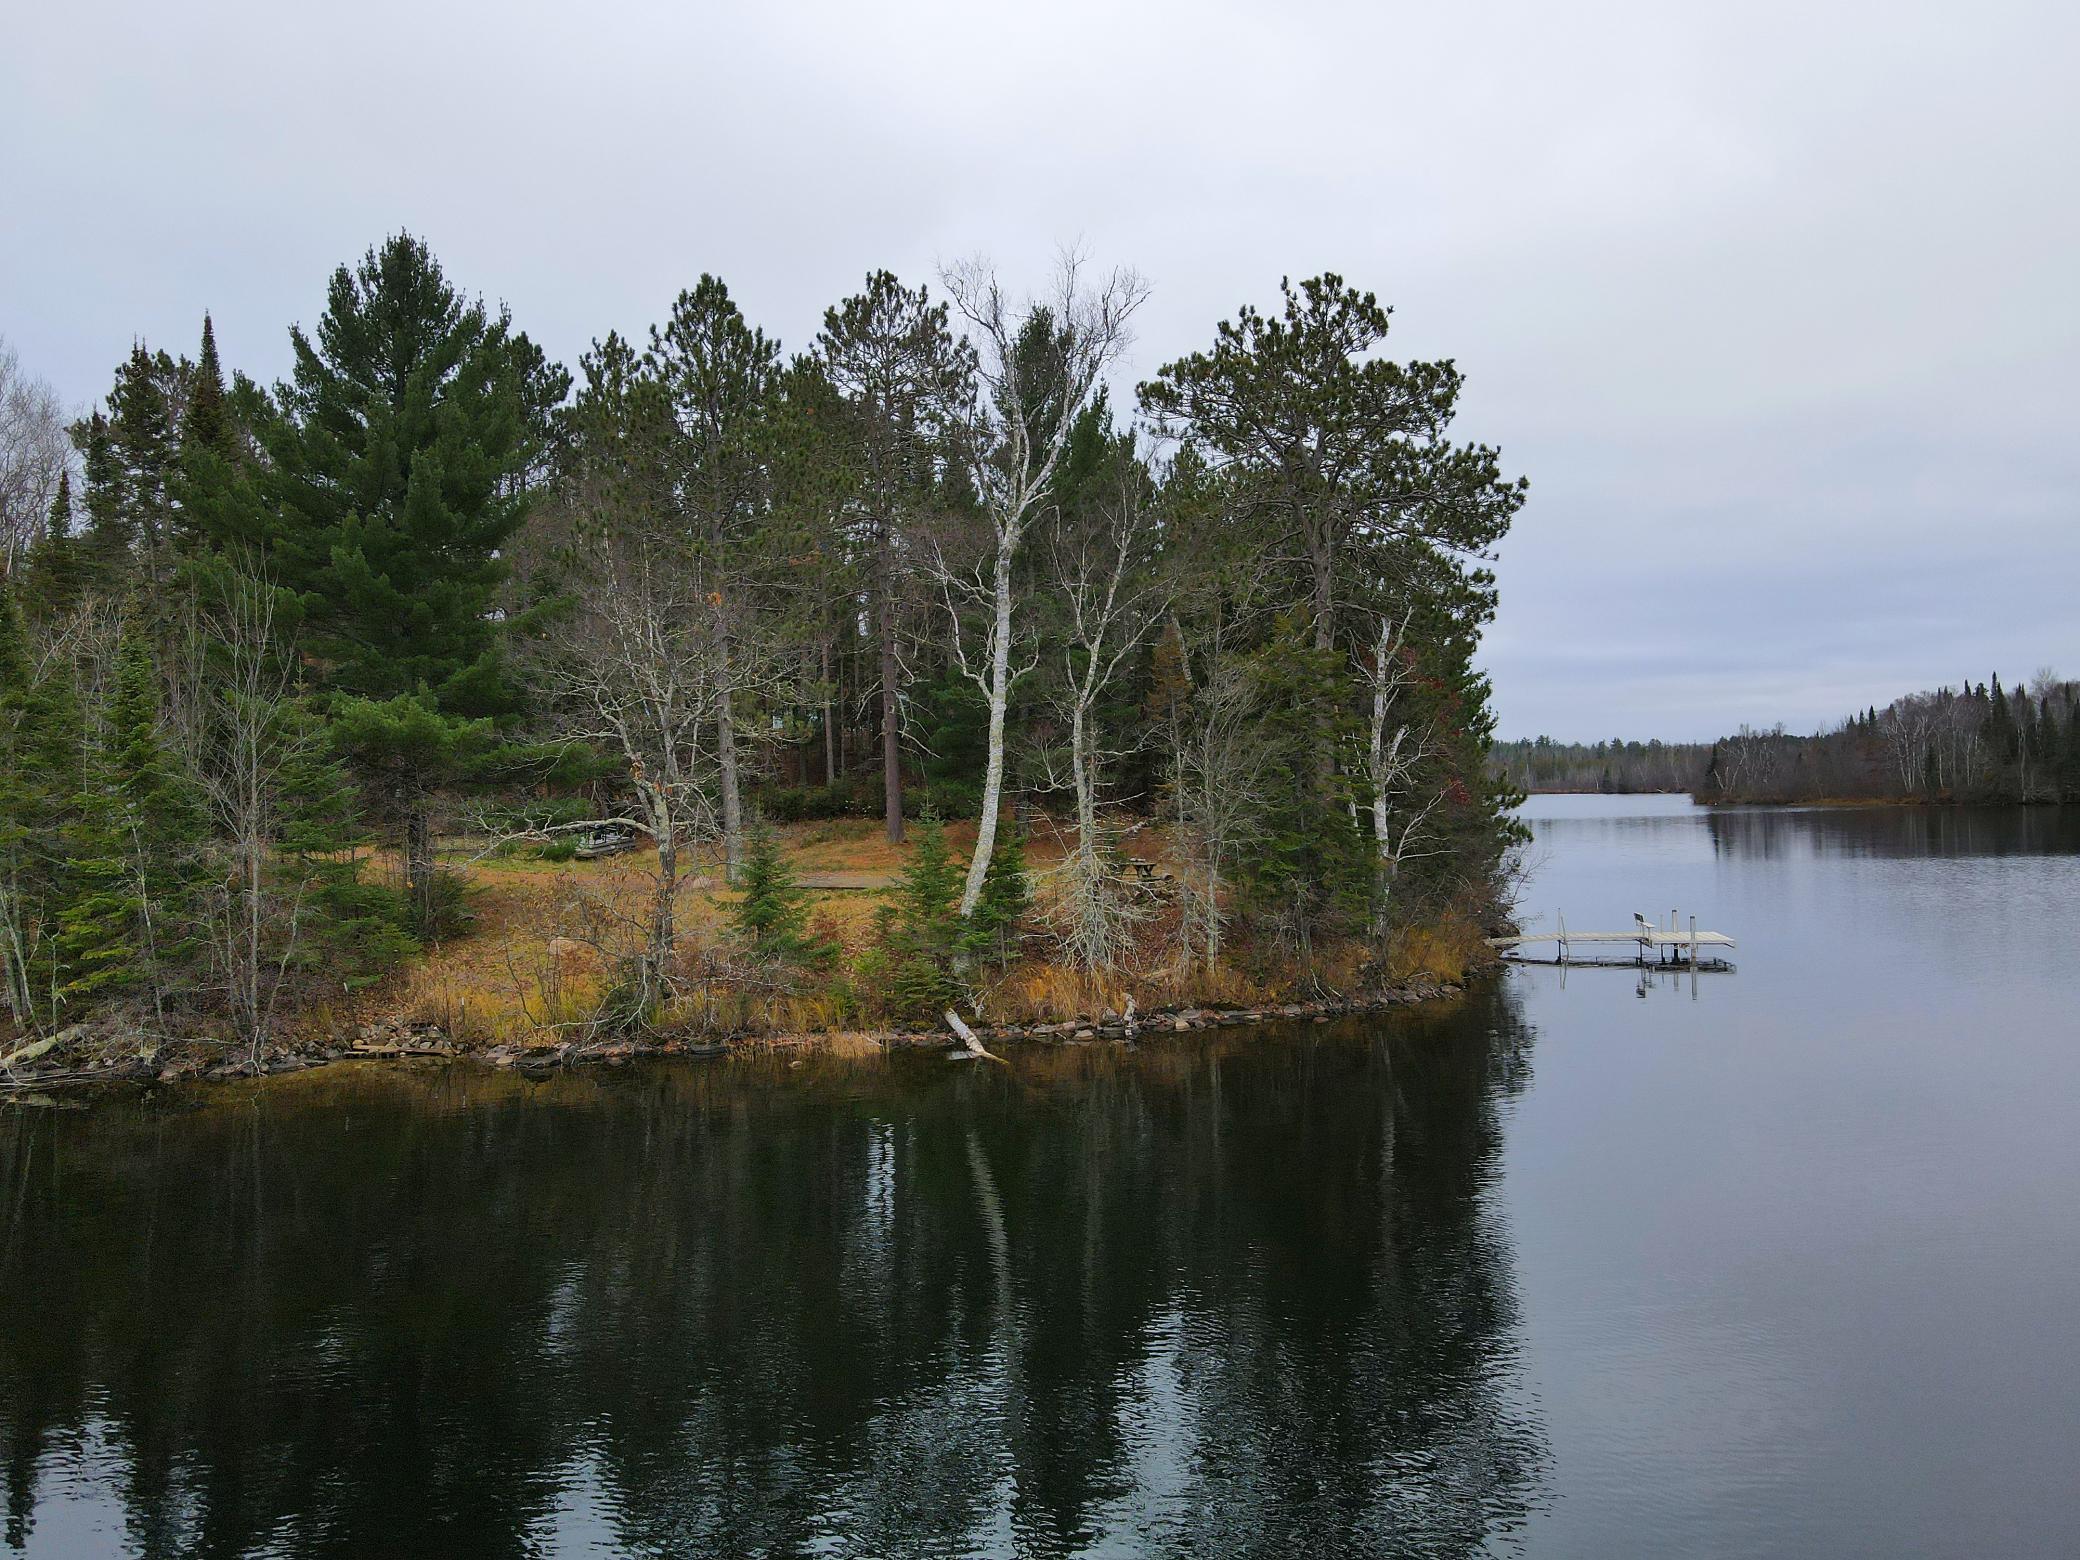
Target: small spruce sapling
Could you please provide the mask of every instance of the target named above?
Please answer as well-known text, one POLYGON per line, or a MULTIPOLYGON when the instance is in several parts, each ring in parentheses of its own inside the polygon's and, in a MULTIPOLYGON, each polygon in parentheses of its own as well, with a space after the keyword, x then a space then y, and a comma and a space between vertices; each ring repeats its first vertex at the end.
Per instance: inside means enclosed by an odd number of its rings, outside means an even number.
POLYGON ((960 991, 954 968, 964 926, 957 910, 962 881, 938 818, 928 815, 920 821, 910 859, 877 920, 879 948, 866 973, 883 979, 887 1004, 892 1011, 909 1016, 934 1015, 957 1000, 960 991))
POLYGON ((1026 864, 1024 830, 1018 829, 999 842, 986 873, 974 913, 969 917, 962 939, 963 950, 973 957, 990 960, 1002 969, 1017 955, 1019 925, 1032 906, 1032 889, 1026 864))
POLYGON ((747 833, 745 856, 740 871, 741 896, 731 913, 739 940, 754 957, 775 963, 821 967, 830 964, 838 951, 829 939, 816 934, 809 925, 809 896, 797 881, 771 825, 762 816, 755 819, 747 833))

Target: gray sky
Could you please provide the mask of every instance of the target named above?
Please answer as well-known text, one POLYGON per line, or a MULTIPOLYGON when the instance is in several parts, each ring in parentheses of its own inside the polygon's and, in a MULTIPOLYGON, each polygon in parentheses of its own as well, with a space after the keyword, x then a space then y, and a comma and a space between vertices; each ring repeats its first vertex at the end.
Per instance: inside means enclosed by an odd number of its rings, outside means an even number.
POLYGON ((723 275, 751 315, 794 347, 873 265, 921 280, 940 262, 980 251, 1036 278, 1065 239, 1151 278, 1133 371, 1201 345, 1239 303, 1273 298, 1278 277, 1335 268, 1396 307, 1395 356, 1455 356, 1470 380, 1461 426, 1532 478, 1532 500, 1502 552, 1503 609, 1487 650, 1506 735, 1710 737, 1745 722, 1806 728, 1913 687, 2053 665, 2080 674, 2080 10, 2067 5, 1280 4, 773 4, 710 9, 682 4, 71 4, 14 8, 0 35, 0 333, 71 401, 99 396, 134 335, 190 353, 205 307, 229 361, 269 381, 287 368, 286 324, 316 318, 329 269, 401 226, 425 235, 460 284, 511 304, 521 325, 566 362, 609 327, 639 333, 704 269, 723 275))

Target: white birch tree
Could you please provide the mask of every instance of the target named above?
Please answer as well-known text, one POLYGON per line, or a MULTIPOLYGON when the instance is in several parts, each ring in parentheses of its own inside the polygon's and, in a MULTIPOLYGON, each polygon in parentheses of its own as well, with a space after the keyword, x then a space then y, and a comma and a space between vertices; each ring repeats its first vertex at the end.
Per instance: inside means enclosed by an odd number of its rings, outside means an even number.
POLYGON ((1096 717, 1098 703, 1129 660, 1139 652, 1170 605, 1169 579, 1160 567, 1158 532, 1150 511, 1149 474, 1131 437, 1112 453, 1112 470, 1088 522, 1066 519, 1051 537, 1052 574, 1064 619, 1061 674, 1053 700, 1069 731, 1069 784, 1074 800, 1075 842, 1058 875, 1070 958, 1087 969, 1108 966, 1118 959, 1135 910, 1105 858, 1098 806, 1105 762, 1120 755, 1104 747, 1096 717))
POLYGON ((1065 253, 1046 299, 1015 304, 990 265, 980 260, 947 271, 942 279, 977 348, 979 393, 972 402, 964 439, 966 462, 987 530, 981 556, 970 568, 950 567, 942 553, 935 568, 952 623, 952 649, 959 671, 979 688, 987 704, 988 726, 981 812, 960 906, 964 918, 975 909, 992 858, 1003 786, 1006 714, 1012 684, 1037 663, 1029 656, 1014 670, 1016 565, 1025 538, 1050 497, 1070 431, 1106 372, 1127 346, 1129 321, 1147 295, 1146 284, 1132 271, 1115 270, 1098 285, 1086 285, 1079 255, 1065 253), (970 645, 962 627, 963 611, 978 610, 985 624, 978 644, 970 645))

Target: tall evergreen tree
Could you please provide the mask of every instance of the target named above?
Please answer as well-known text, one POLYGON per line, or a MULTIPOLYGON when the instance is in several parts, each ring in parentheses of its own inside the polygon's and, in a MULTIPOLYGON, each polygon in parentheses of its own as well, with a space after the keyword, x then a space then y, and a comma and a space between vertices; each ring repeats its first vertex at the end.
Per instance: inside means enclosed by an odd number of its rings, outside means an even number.
POLYGON ((152 352, 140 341, 117 373, 115 384, 108 398, 110 435, 125 529, 136 542, 139 562, 148 580, 163 579, 167 561, 165 551, 176 538, 179 406, 185 400, 186 370, 163 351, 152 352))
POLYGON ((70 471, 62 472, 42 533, 26 558, 29 599, 34 616, 43 622, 62 615, 76 604, 86 586, 88 569, 82 542, 75 530, 70 471))
POLYGON ((862 564, 878 679, 884 826, 890 842, 901 842, 904 832, 900 738, 901 670, 900 637, 915 582, 911 548, 947 461, 947 446, 962 408, 973 392, 975 354, 950 329, 948 304, 931 302, 926 288, 908 289, 886 270, 870 273, 863 291, 827 311, 814 354, 845 403, 843 434, 858 471, 851 531, 862 564))
POLYGON ((122 636, 102 726, 103 738, 85 772, 85 786, 77 806, 71 867, 77 885, 60 918, 59 948, 64 972, 63 996, 74 1002, 120 987, 140 991, 162 1021, 169 1003, 190 983, 199 940, 197 905, 205 827, 201 795, 168 746, 162 725, 158 670, 142 623, 133 620, 122 636))
POLYGON ((125 504, 122 481, 109 422, 104 413, 97 410, 73 429, 74 441, 83 458, 86 523, 82 538, 86 577, 100 589, 113 589, 126 577, 132 565, 136 534, 125 504))
POLYGON ((226 511, 219 541, 246 546, 305 607, 308 646, 327 692, 353 703, 353 752, 404 832, 407 886, 421 919, 433 913, 432 799, 460 779, 484 742, 478 722, 514 712, 519 694, 503 663, 499 591, 508 570, 503 552, 526 514, 547 437, 546 409, 561 401, 569 384, 509 322, 458 294, 423 241, 401 233, 332 277, 325 312, 312 336, 293 328, 294 376, 276 392, 282 415, 262 431, 270 466, 259 489, 264 502, 226 511))
POLYGON ((211 316, 205 312, 201 342, 180 434, 183 456, 206 449, 227 456, 232 452, 233 424, 211 316))
POLYGON ((741 862, 744 832, 743 745, 756 692, 747 670, 756 653, 745 641, 762 637, 768 604, 761 586, 772 572, 771 533, 762 526, 770 494, 767 425, 779 372, 779 344, 748 323, 720 278, 704 274, 693 289, 681 292, 664 327, 654 327, 644 368, 668 397, 677 433, 668 455, 672 486, 683 524, 698 542, 713 585, 713 631, 722 649, 716 728, 718 774, 727 870, 733 879, 741 862))
POLYGON ((1282 311, 1273 317, 1247 306, 1218 326, 1215 347, 1169 364, 1140 389, 1144 404, 1162 428, 1187 437, 1243 479, 1266 538, 1294 544, 1306 571, 1313 648, 1331 648, 1352 575, 1351 551, 1385 538, 1408 538, 1457 554, 1480 554, 1501 538, 1526 496, 1527 484, 1503 478, 1495 449, 1449 441, 1463 379, 1451 361, 1396 363, 1374 352, 1389 331, 1390 311, 1375 298, 1326 273, 1297 284, 1281 281, 1282 311))
POLYGON ((65 833, 80 744, 77 704, 61 673, 37 674, 12 582, 0 577, 0 1007, 19 1031, 35 1033, 54 1014, 57 979, 51 944, 64 886, 65 833))

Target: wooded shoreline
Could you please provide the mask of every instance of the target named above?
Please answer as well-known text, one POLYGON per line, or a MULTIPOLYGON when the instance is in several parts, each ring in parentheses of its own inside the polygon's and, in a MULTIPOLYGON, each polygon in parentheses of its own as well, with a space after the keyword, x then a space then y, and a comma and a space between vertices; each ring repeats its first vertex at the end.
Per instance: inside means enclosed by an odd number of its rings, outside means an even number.
MULTIPOLYGON (((198 1054, 163 1064, 156 1056, 85 1067, 52 1066, 0 1072, 0 1102, 27 1103, 41 1093, 169 1084, 253 1081, 347 1063, 476 1064, 539 1076, 587 1066, 620 1067, 639 1060, 704 1060, 778 1053, 871 1055, 910 1050, 946 1052, 950 1061, 969 1061, 973 1053, 947 1028, 745 1034, 713 1039, 623 1037, 551 1046, 460 1046, 431 1024, 371 1026, 350 1041, 285 1052, 262 1060, 209 1062, 198 1054)), ((1371 996, 1246 1007, 1224 1002, 1160 1008, 1129 1017, 1116 1011, 1041 1024, 972 1024, 978 1038, 993 1045, 1131 1044, 1212 1030, 1286 1023, 1325 1023, 1450 1000, 1464 994, 1467 981, 1416 981, 1371 996)))
POLYGON ((400 232, 332 273, 315 326, 289 328, 293 372, 268 388, 221 360, 206 313, 195 358, 136 342, 100 404, 51 423, 36 501, 10 517, 0 569, 0 1059, 105 1070, 182 1067, 191 1047, 255 1070, 367 1021, 428 1024, 458 1050, 847 1032, 969 1010, 1024 1024, 1197 997, 1241 1005, 1460 974, 1506 906, 1514 793, 1485 770, 1494 711, 1474 653, 1497 600, 1487 561, 1527 497, 1494 448, 1453 433, 1463 378, 1453 362, 1388 358, 1388 306, 1334 273, 1281 281, 1267 307, 1248 302, 1126 392, 1116 380, 1148 282, 1067 251, 1027 295, 978 258, 917 284, 874 270, 790 354, 711 273, 683 288, 642 340, 608 332, 570 370, 445 272, 423 239, 400 232))

